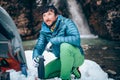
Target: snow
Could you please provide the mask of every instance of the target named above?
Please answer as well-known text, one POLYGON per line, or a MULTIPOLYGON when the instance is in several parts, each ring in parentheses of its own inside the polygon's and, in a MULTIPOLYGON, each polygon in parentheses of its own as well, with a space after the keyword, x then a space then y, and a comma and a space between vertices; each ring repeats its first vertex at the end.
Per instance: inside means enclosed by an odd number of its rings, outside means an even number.
MULTIPOLYGON (((109 78, 108 79, 108 74, 102 70, 100 66, 95 62, 90 60, 85 59, 84 63, 83 65, 79 67, 79 69, 81 72, 81 79, 75 79, 78 80, 113 80, 115 79, 109 78)), ((32 50, 29 50, 25 51, 25 54, 27 62, 28 70, 27 69, 28 75, 26 78, 22 73, 21 75, 21 71, 16 72, 16 71, 12 69, 13 70, 9 70, 6 72, 10 72, 10 80, 39 80, 37 77, 37 68, 34 67, 32 63, 32 50)), ((51 61, 57 58, 53 55, 53 54, 49 52, 49 53, 46 51, 44 51, 44 55, 43 53, 45 60, 45 65, 51 61)), ((52 79, 47 79, 50 80, 60 80, 62 79, 56 77, 52 79)), ((73 74, 72 77, 74 77, 73 74)))

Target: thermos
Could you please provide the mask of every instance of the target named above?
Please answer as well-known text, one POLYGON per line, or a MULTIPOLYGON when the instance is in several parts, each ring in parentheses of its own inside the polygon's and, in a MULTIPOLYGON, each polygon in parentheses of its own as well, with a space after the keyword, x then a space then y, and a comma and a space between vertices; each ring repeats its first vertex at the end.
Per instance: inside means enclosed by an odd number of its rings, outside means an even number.
POLYGON ((44 56, 40 56, 38 69, 38 78, 43 79, 44 79, 45 75, 44 62, 44 56))

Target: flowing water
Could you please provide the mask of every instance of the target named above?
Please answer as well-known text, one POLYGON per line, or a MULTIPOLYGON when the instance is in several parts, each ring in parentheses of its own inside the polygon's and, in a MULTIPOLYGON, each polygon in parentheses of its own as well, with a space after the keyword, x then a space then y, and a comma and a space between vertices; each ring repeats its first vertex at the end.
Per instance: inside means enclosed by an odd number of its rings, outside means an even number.
POLYGON ((70 14, 71 14, 71 18, 76 24, 81 35, 80 37, 83 38, 97 38, 97 36, 96 36, 92 34, 91 34, 88 23, 82 9, 80 4, 77 3, 76 0, 70 0, 68 1, 67 1, 70 14))
POLYGON ((71 17, 78 27, 79 31, 80 31, 81 35, 87 35, 91 34, 89 30, 89 28, 86 20, 80 5, 79 6, 76 2, 76 0, 69 0, 68 2, 69 10, 70 14, 71 12, 71 17))

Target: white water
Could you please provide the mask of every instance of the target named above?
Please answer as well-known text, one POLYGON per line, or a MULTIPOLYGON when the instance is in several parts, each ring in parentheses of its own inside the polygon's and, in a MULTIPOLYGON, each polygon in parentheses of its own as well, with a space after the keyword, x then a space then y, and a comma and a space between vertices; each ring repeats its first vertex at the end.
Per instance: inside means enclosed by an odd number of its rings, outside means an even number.
MULTIPOLYGON (((79 69, 81 72, 81 79, 71 79, 74 80, 113 80, 115 79, 108 78, 108 74, 102 70, 100 66, 95 62, 90 60, 85 60, 84 64, 83 65, 79 67, 79 69)), ((32 63, 32 50, 29 50, 25 51, 25 55, 27 60, 28 71, 27 69, 28 75, 26 78, 22 73, 21 75, 21 71, 17 72, 14 70, 8 70, 9 73, 10 71, 10 80, 33 80, 37 79, 38 80, 37 77, 37 68, 34 67, 32 63)), ((45 51, 44 53, 45 61, 46 59, 45 64, 45 65, 56 58, 54 55, 45 51)), ((54 77, 56 78, 48 79, 49 80, 61 80, 60 78, 54 77)), ((74 77, 73 74, 72 76, 74 77)))
POLYGON ((81 35, 81 38, 97 38, 97 36, 93 36, 95 35, 91 34, 89 27, 89 26, 83 12, 81 6, 78 4, 77 4, 76 0, 70 0, 66 2, 68 2, 68 6, 70 7, 68 7, 71 14, 71 17, 72 19, 76 24, 81 35))

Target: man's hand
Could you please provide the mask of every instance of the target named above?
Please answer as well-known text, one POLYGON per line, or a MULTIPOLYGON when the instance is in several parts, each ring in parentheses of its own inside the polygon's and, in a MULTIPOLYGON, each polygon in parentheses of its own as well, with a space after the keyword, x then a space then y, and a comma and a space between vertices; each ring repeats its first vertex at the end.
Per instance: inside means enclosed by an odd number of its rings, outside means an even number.
POLYGON ((52 45, 52 44, 53 43, 49 42, 46 47, 46 50, 49 51, 50 51, 50 49, 52 45))
POLYGON ((44 60, 44 56, 38 56, 34 58, 33 59, 33 64, 36 68, 37 67, 39 66, 39 62, 40 60, 44 60))
POLYGON ((33 58, 33 64, 36 68, 37 67, 39 66, 39 62, 40 58, 38 55, 37 57, 33 58))

